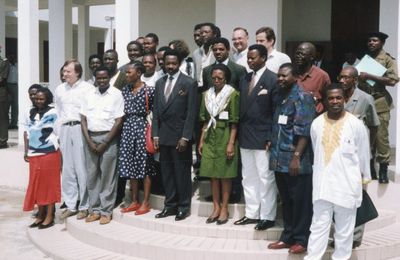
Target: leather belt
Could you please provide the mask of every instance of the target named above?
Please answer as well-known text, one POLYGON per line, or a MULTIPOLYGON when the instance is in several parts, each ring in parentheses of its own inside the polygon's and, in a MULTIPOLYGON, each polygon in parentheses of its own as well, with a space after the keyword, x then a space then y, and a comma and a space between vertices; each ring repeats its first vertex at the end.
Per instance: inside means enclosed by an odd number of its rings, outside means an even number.
POLYGON ((77 125, 82 123, 79 121, 69 121, 69 122, 62 124, 68 126, 72 126, 77 125))
POLYGON ((97 136, 102 135, 109 133, 109 131, 98 131, 94 132, 92 131, 88 131, 89 135, 93 136, 97 136))

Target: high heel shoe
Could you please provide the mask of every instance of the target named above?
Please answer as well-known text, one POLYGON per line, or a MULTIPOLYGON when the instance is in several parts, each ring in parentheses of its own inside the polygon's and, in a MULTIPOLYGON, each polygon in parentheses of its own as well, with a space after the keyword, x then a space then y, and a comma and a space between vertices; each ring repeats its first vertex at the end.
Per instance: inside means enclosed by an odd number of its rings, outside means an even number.
POLYGON ((216 222, 218 220, 219 216, 213 217, 209 216, 211 217, 207 218, 206 223, 208 224, 216 222))
POLYGON ((31 223, 33 224, 29 225, 29 228, 35 228, 39 226, 43 223, 44 220, 41 221, 36 223, 37 222, 31 223))
POLYGON ((45 225, 41 224, 38 226, 38 229, 46 229, 54 225, 55 224, 54 221, 54 220, 49 223, 45 225))

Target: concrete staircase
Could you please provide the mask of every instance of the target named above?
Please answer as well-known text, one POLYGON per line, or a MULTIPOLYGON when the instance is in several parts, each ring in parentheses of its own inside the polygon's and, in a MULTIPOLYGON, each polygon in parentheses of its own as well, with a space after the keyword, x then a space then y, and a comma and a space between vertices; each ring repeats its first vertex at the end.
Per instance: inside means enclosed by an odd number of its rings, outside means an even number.
MULTIPOLYGON (((213 224, 206 224, 205 220, 212 209, 212 204, 201 200, 200 192, 195 192, 192 202, 192 216, 182 221, 176 222, 173 217, 162 219, 155 219, 154 215, 162 208, 163 196, 152 195, 151 203, 155 209, 146 215, 137 216, 132 213, 121 214, 118 208, 114 210, 113 220, 110 224, 102 226, 98 222, 90 223, 71 217, 65 222, 47 230, 28 229, 28 236, 37 247, 54 259, 117 259, 200 260, 237 260, 285 260, 292 260, 303 259, 304 255, 289 255, 287 249, 277 250, 266 249, 268 244, 278 239, 282 230, 282 225, 279 219, 275 227, 263 232, 255 231, 253 225, 241 226, 233 226, 233 220, 243 216, 243 204, 232 204, 230 210, 231 218, 227 224, 220 226, 213 224)), ((380 217, 367 224, 363 244, 353 252, 352 259, 366 259, 370 260, 389 259, 400 255, 400 223, 396 222, 396 212, 385 210, 379 210, 380 217)), ((329 259, 333 249, 329 247, 323 259, 329 259)))

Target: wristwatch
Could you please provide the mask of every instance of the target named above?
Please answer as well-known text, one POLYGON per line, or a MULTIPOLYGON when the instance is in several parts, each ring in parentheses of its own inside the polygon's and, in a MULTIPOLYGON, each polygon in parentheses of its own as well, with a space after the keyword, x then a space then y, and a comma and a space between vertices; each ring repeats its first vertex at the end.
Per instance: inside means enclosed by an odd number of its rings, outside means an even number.
POLYGON ((299 157, 300 159, 301 155, 300 152, 296 151, 295 153, 294 151, 294 156, 299 157))

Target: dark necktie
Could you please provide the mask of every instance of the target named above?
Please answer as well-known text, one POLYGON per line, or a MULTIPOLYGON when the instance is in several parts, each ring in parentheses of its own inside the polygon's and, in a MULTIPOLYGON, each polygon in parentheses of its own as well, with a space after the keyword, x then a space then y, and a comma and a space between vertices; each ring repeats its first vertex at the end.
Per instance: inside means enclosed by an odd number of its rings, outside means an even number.
POLYGON ((252 76, 252 78, 249 84, 248 93, 249 97, 254 89, 255 85, 255 80, 256 72, 254 72, 252 76))
POLYGON ((165 92, 165 99, 167 102, 171 94, 172 90, 172 82, 174 78, 172 77, 174 76, 169 76, 168 79, 168 81, 165 92))

